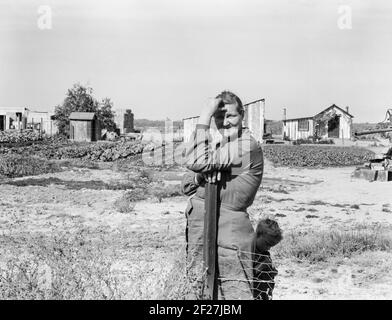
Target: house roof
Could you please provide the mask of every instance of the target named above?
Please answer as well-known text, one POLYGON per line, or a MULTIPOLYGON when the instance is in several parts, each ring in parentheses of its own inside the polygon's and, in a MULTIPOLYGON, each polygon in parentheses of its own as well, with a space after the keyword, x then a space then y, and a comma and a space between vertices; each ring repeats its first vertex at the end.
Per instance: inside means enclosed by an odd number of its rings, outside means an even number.
POLYGON ((191 117, 183 118, 183 120, 194 119, 195 118, 199 118, 199 116, 195 116, 191 117))
POLYGON ((287 121, 293 121, 302 120, 313 119, 313 117, 301 117, 299 118, 294 118, 283 120, 284 122, 287 121))
POLYGON ((95 116, 95 113, 91 112, 72 112, 69 117, 70 120, 94 120, 95 116))
POLYGON ((352 115, 343 109, 334 104, 329 107, 316 114, 315 116, 305 117, 296 118, 292 118, 284 120, 282 121, 294 121, 299 120, 312 119, 317 116, 323 113, 328 111, 333 108, 337 108, 338 109, 345 114, 352 118, 353 118, 353 115, 352 115))
POLYGON ((343 109, 334 104, 324 110, 317 114, 316 115, 316 116, 328 111, 333 108, 334 108, 334 107, 338 109, 344 113, 352 118, 353 118, 353 115, 352 115, 343 109))
POLYGON ((263 98, 261 99, 256 100, 246 103, 247 104, 243 104, 243 106, 247 106, 253 104, 257 102, 261 102, 261 101, 265 102, 265 99, 263 98))

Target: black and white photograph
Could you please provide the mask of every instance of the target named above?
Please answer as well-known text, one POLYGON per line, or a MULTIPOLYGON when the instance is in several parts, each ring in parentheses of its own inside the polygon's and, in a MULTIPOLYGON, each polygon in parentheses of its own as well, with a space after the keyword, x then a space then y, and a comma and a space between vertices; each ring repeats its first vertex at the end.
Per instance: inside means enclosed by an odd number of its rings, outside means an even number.
POLYGON ((0 300, 144 300, 150 303, 144 315, 176 317, 207 314, 227 318, 245 314, 245 301, 278 300, 392 300, 392 23, 392 2, 387 0, 45 0, 0 0, 0 300), (195 301, 193 309, 180 307, 178 301, 195 301))

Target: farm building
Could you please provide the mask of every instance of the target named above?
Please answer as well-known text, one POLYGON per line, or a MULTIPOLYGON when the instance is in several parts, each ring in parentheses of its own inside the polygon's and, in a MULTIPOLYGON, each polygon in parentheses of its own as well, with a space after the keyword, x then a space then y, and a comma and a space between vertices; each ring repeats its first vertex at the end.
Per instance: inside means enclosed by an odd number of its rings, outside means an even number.
POLYGON ((38 111, 27 110, 26 115, 26 127, 28 128, 32 128, 40 130, 42 130, 42 133, 46 134, 51 136, 57 133, 58 133, 58 128, 54 120, 53 119, 54 113, 50 112, 46 112, 38 111))
POLYGON ((183 132, 183 136, 184 136, 183 140, 184 142, 188 142, 192 133, 195 129, 199 119, 199 116, 194 116, 196 117, 192 117, 184 118, 183 121, 183 128, 184 126, 183 132))
POLYGON ((352 120, 353 116, 349 113, 348 107, 344 110, 334 104, 312 117, 307 117, 288 119, 283 119, 283 136, 290 140, 306 139, 310 137, 317 137, 322 139, 329 138, 352 139, 352 120))
MULTIPOLYGON (((244 104, 244 112, 243 127, 248 128, 252 133, 256 139, 258 141, 262 142, 265 126, 265 99, 260 99, 249 103, 244 104)), ((199 118, 197 115, 196 117, 183 118, 183 124, 184 128, 183 130, 184 142, 188 142, 191 135, 195 128, 199 118)))
POLYGON ((125 109, 127 110, 121 109, 117 109, 119 110, 115 110, 115 116, 114 120, 116 124, 116 127, 120 130, 120 134, 124 134, 132 132, 135 132, 134 123, 134 114, 133 114, 131 109, 125 109))
POLYGON ((1 109, 0 110, 0 131, 3 131, 13 129, 21 129, 23 125, 23 121, 25 113, 27 109, 25 108, 3 108, 1 109))
POLYGON ((5 108, 0 109, 0 131, 10 130, 17 129, 32 129, 41 130, 43 134, 52 135, 56 134, 59 131, 53 119, 53 113, 44 111, 34 111, 27 108, 11 108, 13 109, 5 108))
POLYGON ((72 112, 69 117, 70 123, 70 139, 77 141, 98 141, 101 137, 101 129, 99 121, 95 113, 89 112, 72 112))
POLYGON ((261 142, 263 141, 263 137, 265 126, 265 99, 261 99, 245 104, 244 107, 245 112, 244 114, 243 127, 248 128, 252 133, 256 140, 261 142))

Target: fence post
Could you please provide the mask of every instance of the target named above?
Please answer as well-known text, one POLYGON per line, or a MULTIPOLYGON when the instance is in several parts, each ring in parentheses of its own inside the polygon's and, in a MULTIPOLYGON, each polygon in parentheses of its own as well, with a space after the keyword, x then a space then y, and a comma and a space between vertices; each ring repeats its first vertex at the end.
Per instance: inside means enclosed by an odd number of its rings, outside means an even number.
POLYGON ((207 183, 205 190, 205 204, 206 214, 204 218, 204 234, 203 253, 204 265, 206 269, 205 292, 205 300, 217 300, 218 287, 217 284, 217 242, 218 210, 218 183, 207 183))

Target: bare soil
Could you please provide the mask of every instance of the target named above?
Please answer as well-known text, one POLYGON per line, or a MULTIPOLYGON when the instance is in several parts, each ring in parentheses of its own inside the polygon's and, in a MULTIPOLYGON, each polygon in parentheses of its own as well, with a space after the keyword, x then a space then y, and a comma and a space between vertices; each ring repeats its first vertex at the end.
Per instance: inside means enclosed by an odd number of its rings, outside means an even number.
MULTIPOLYGON (((3 180, 0 184, 0 235, 3 253, 12 249, 6 239, 12 237, 55 234, 61 231, 76 232, 82 228, 92 230, 95 235, 103 237, 108 254, 115 251, 117 255, 113 263, 113 271, 121 281, 124 299, 150 299, 159 298, 165 286, 165 280, 175 267, 174 263, 182 253, 185 242, 185 219, 184 214, 187 198, 183 196, 160 200, 152 198, 138 202, 130 213, 120 213, 113 203, 124 194, 124 190, 101 189, 103 185, 125 183, 134 172, 121 172, 109 169, 95 169, 75 168, 67 171, 37 176, 3 180)), ((350 228, 360 223, 375 223, 392 227, 392 183, 363 181, 350 178, 355 167, 322 169, 307 169, 275 168, 267 161, 263 183, 249 212, 251 219, 255 224, 261 217, 272 217, 277 220, 285 233, 295 230, 328 230, 339 227, 350 228)), ((273 299, 392 299, 392 278, 389 269, 392 264, 392 253, 387 251, 368 251, 346 259, 337 257, 325 262, 311 263, 288 258, 284 259, 275 258, 274 247, 270 252, 279 269, 273 299)), ((154 175, 162 176, 168 184, 177 184, 186 170, 178 168, 164 171, 150 169, 154 175)))

